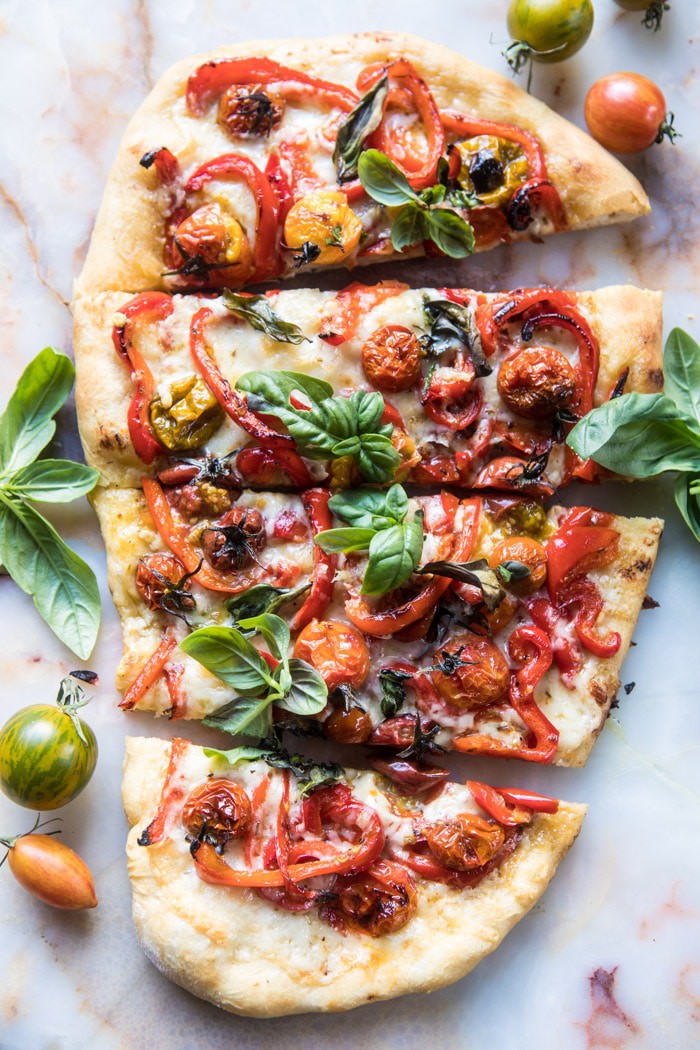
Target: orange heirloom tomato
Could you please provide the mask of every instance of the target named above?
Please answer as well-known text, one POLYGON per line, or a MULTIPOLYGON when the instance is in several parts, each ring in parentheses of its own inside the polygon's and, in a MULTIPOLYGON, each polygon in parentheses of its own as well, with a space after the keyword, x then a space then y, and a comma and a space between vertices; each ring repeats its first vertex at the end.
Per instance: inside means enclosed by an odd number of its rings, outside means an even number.
POLYGON ((484 865, 492 859, 505 841, 505 832, 501 825, 493 821, 471 814, 459 814, 446 820, 425 825, 421 830, 433 855, 444 867, 457 871, 467 871, 484 865))
POLYGON ((570 404, 576 392, 576 375, 573 367, 565 355, 550 347, 531 347, 521 350, 503 362, 498 373, 498 392, 509 409, 524 418, 537 420, 551 417, 556 410, 570 404))
POLYGON ((365 681, 369 672, 369 654, 365 641, 359 632, 351 626, 332 620, 326 621, 312 620, 302 631, 297 639, 294 650, 294 656, 307 662, 321 674, 330 692, 341 685, 347 685, 353 688, 359 688, 365 681))
POLYGON ((152 612, 164 608, 164 603, 169 597, 178 598, 183 608, 194 609, 194 599, 183 593, 190 590, 191 585, 187 579, 183 579, 187 574, 184 564, 174 554, 156 553, 144 556, 139 562, 136 571, 136 589, 146 605, 152 612))
POLYGON ((248 239, 240 223, 234 218, 226 213, 218 203, 210 203, 200 207, 180 223, 175 232, 176 244, 180 251, 190 257, 198 256, 206 266, 226 266, 242 265, 247 268, 251 262, 251 253, 248 239))
POLYGON ((233 84, 221 94, 217 115, 218 123, 234 137, 268 137, 273 129, 281 122, 285 108, 285 101, 281 96, 265 90, 262 85, 252 85, 233 84))
POLYGON ((431 681, 438 694, 447 704, 458 709, 463 709, 495 703, 501 699, 508 689, 510 674, 509 666, 500 650, 488 639, 468 632, 454 636, 449 644, 439 651, 440 663, 445 670, 436 668, 431 671, 431 681))
POLYGON ((6 842, 9 846, 9 867, 15 877, 23 888, 48 905, 66 910, 77 910, 97 907, 97 901, 93 879, 89 869, 77 853, 48 835, 31 833, 6 842))
POLYGON ((326 265, 344 262, 358 246, 363 229, 362 223, 349 206, 346 195, 341 192, 316 190, 299 199, 290 210, 284 223, 284 242, 289 249, 298 250, 308 243, 315 245, 320 251, 313 261, 326 265))
POLYGON ((333 741, 340 743, 364 743, 372 733, 373 727, 371 717, 359 707, 353 706, 346 710, 339 708, 334 711, 324 723, 323 727, 326 736, 333 741))
POLYGON ((518 562, 526 567, 530 574, 521 579, 514 577, 506 583, 506 587, 515 594, 522 595, 529 595, 534 593, 544 585, 547 577, 547 554, 544 546, 532 538, 524 536, 515 536, 502 540, 493 550, 489 558, 489 565, 495 569, 503 562, 511 561, 518 562))
POLYGON ((667 115, 664 95, 654 82, 639 73, 621 72, 605 76, 593 84, 585 100, 584 115, 591 135, 607 149, 624 154, 640 152, 655 143, 660 143, 666 135, 672 141, 678 134, 672 126, 673 114, 667 115))
POLYGON ((182 818, 183 824, 189 835, 196 839, 203 839, 218 847, 223 847, 232 839, 241 838, 248 831, 252 818, 252 808, 250 800, 244 789, 226 778, 211 778, 191 791, 184 803, 182 818))
POLYGON ((421 349, 417 337, 409 328, 399 325, 385 325, 373 333, 365 342, 362 349, 362 367, 367 378, 378 390, 389 393, 407 390, 414 386, 420 377, 421 349))

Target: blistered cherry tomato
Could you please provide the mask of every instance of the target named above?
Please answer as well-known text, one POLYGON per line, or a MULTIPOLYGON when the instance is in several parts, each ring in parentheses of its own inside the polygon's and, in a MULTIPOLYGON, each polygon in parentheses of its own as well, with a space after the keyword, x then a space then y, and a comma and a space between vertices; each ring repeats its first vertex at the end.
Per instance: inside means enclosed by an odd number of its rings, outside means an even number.
POLYGON ((570 404, 576 392, 576 377, 574 369, 566 356, 559 351, 548 347, 527 347, 509 357, 501 364, 498 375, 498 390, 502 399, 510 410, 525 418, 536 420, 549 418, 559 409, 570 404))
POLYGON ((469 632, 456 635, 439 652, 439 661, 443 669, 437 668, 431 671, 431 680, 439 696, 449 705, 460 710, 495 703, 503 697, 509 685, 509 667, 501 651, 488 639, 469 632))
POLYGON ((532 538, 523 536, 513 536, 503 540, 494 548, 489 557, 489 565, 495 569, 503 563, 515 562, 529 570, 529 575, 519 576, 515 566, 509 580, 505 581, 505 586, 514 593, 520 595, 533 594, 543 586, 547 577, 547 554, 544 546, 532 538))
POLYGON ((144 556, 139 562, 136 571, 136 589, 149 610, 154 611, 162 608, 170 595, 177 596, 190 608, 194 608, 194 601, 191 597, 188 603, 186 593, 191 589, 190 580, 182 580, 186 575, 186 567, 174 554, 157 553, 144 556))
POLYGON ((448 819, 427 824, 420 830, 433 854, 443 866, 456 871, 465 871, 480 867, 489 862, 505 842, 505 832, 502 826, 494 821, 470 814, 459 814, 448 819))
POLYGON ((210 203, 199 208, 179 224, 175 233, 177 248, 188 257, 198 257, 205 266, 243 265, 248 266, 251 260, 251 251, 248 239, 240 223, 217 203, 210 203))
POLYGON ((362 367, 367 378, 378 390, 391 393, 410 389, 420 378, 421 349, 417 337, 409 328, 401 325, 385 325, 373 333, 365 342, 362 349, 362 367))
POLYGON ((239 571, 254 562, 257 554, 263 550, 267 541, 264 518, 257 510, 241 506, 235 506, 214 525, 204 530, 201 538, 202 550, 206 559, 212 567, 221 572, 234 572, 239 571))
POLYGON ((284 226, 284 242, 288 248, 298 250, 310 243, 320 250, 313 260, 324 265, 344 262, 353 252, 359 243, 363 228, 362 223, 349 206, 346 195, 341 192, 318 190, 303 197, 294 204, 287 215, 284 226))
POLYGON ((346 685, 352 688, 358 688, 364 684, 369 671, 369 655, 366 643, 360 633, 352 626, 331 620, 312 620, 302 631, 297 638, 294 650, 294 656, 307 662, 319 672, 331 692, 340 685, 346 685))
POLYGON ((672 141, 678 134, 672 126, 673 114, 667 114, 665 98, 655 83, 641 74, 629 72, 621 72, 606 76, 594 83, 587 95, 584 107, 584 116, 591 135, 606 148, 617 153, 628 154, 643 151, 654 143, 660 143, 666 135, 672 141))
POLYGON ((548 63, 561 61, 572 56, 581 49, 589 37, 593 27, 594 15, 592 0, 511 0, 507 16, 507 28, 513 40, 528 44, 532 59, 548 63))
POLYGON ((244 85, 232 84, 222 95, 219 102, 217 118, 220 125, 234 137, 268 137, 273 129, 281 122, 285 108, 285 102, 282 97, 265 89, 260 85, 244 85))
POLYGON ((402 865, 384 860, 375 861, 367 870, 357 875, 344 877, 338 881, 333 891, 338 894, 337 907, 343 917, 352 928, 375 937, 384 936, 396 932, 408 923, 417 910, 417 893, 413 877, 402 865))
POLYGON ((185 801, 182 814, 183 825, 190 836, 195 839, 203 839, 222 849, 230 840, 240 838, 248 831, 252 817, 252 809, 250 799, 242 787, 224 778, 211 778, 192 790, 185 801))
POLYGON ((373 728, 371 716, 357 706, 351 706, 346 710, 340 707, 334 711, 323 724, 325 735, 334 742, 351 744, 362 743, 368 740, 373 728))

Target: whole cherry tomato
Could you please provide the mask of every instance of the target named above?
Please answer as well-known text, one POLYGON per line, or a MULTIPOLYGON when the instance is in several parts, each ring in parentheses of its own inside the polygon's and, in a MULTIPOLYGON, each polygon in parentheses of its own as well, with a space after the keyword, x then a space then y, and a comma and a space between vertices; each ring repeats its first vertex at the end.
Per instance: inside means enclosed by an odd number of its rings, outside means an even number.
POLYGON ((325 621, 313 620, 302 631, 297 638, 294 650, 294 656, 307 662, 320 673, 330 692, 342 684, 357 689, 365 682, 369 671, 369 655, 366 644, 360 633, 352 626, 331 620, 325 621))
POLYGON ((630 11, 644 11, 645 13, 642 23, 645 27, 657 31, 660 29, 664 12, 669 11, 671 6, 667 0, 615 0, 616 4, 625 10, 630 11))
POLYGON ((507 16, 508 31, 515 42, 527 45, 529 58, 542 62, 557 62, 570 57, 581 49, 590 35, 593 26, 594 14, 592 0, 511 0, 507 16))
POLYGON ((365 342, 362 349, 362 367, 367 378, 378 390, 391 393, 410 389, 420 377, 421 349, 417 338, 411 330, 401 325, 386 325, 373 333, 365 342))
POLYGON ((584 114, 587 125, 593 137, 606 148, 617 153, 628 154, 643 151, 654 143, 660 143, 666 135, 672 142, 679 133, 673 127, 673 113, 667 113, 665 98, 655 83, 643 75, 630 72, 621 72, 606 76, 595 82, 589 91, 585 101, 584 114))
POLYGON ((50 834, 30 833, 12 838, 0 838, 0 842, 7 847, 9 867, 16 879, 24 889, 48 905, 65 910, 77 910, 97 907, 97 901, 93 879, 89 869, 83 860, 73 850, 52 838, 50 834))

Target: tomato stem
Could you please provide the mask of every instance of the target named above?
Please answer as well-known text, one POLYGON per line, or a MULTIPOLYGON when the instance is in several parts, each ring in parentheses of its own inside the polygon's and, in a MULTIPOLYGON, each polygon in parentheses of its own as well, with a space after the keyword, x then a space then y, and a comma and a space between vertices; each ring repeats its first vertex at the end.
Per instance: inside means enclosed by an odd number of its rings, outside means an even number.
POLYGON ((674 119, 674 113, 670 110, 659 127, 655 143, 660 144, 666 136, 670 142, 674 143, 676 138, 682 137, 682 133, 678 132, 673 125, 674 119))
MULTIPOLYGON (((41 813, 37 813, 37 817, 33 826, 28 832, 24 832, 10 837, 0 836, 0 845, 6 846, 6 852, 0 863, 0 868, 4 864, 11 850, 20 839, 35 832, 40 828, 43 828, 56 821, 60 821, 64 818, 58 817, 53 817, 41 823, 41 813)), ((50 835, 60 834, 62 829, 55 829, 44 833, 50 835)))

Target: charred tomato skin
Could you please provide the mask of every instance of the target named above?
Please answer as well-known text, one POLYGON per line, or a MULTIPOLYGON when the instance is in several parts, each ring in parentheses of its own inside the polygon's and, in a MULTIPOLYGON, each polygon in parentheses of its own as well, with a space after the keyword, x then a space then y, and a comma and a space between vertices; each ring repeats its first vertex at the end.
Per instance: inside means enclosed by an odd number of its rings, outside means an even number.
POLYGON ((401 864, 383 860, 374 863, 367 869, 356 875, 339 877, 333 890, 338 896, 336 907, 342 918, 353 930, 375 937, 382 937, 396 932, 405 926, 415 914, 417 909, 417 893, 414 878, 401 864))
POLYGON ((222 572, 234 572, 242 570, 254 562, 258 554, 265 548, 267 541, 265 520, 258 510, 240 506, 234 506, 215 524, 205 529, 201 537, 202 551, 208 563, 216 570, 222 572))
POLYGON ((364 343, 362 349, 362 366, 366 377, 375 388, 383 392, 390 393, 404 391, 412 388, 421 376, 421 349, 417 337, 410 329, 402 325, 390 324, 377 329, 364 343))
POLYGON ((342 685, 352 688, 358 688, 363 685, 369 672, 369 653, 362 635, 352 626, 333 620, 312 620, 301 632, 297 638, 294 650, 294 656, 305 661, 315 668, 323 678, 330 692, 342 685))
POLYGON ((248 831, 252 818, 252 808, 250 799, 242 787, 225 778, 211 778, 192 790, 185 801, 182 814, 183 825, 190 836, 194 839, 204 838, 218 848, 223 849, 229 840, 240 838, 248 831))
POLYGON ((431 681, 440 698, 451 707, 461 710, 497 703, 507 692, 510 676, 508 663, 499 648, 490 639, 469 632, 457 635, 439 651, 443 654, 460 661, 449 674, 436 667, 430 673, 431 681))
POLYGON ((551 418, 557 410, 570 405, 575 397, 577 386, 575 371, 567 357, 559 351, 549 347, 526 347, 508 358, 501 364, 498 375, 498 391, 503 401, 510 410, 526 419, 539 420, 551 418))
MULTIPOLYGON (((140 558, 136 571, 136 589, 149 610, 156 611, 162 607, 162 603, 168 592, 168 583, 175 588, 186 574, 186 568, 179 558, 174 555, 165 553, 155 553, 140 558)), ((182 585, 183 589, 190 590, 189 581, 185 581, 182 585)))
POLYGON ((468 871, 486 864, 494 857, 505 841, 505 832, 503 827, 495 821, 471 814, 458 814, 448 819, 427 824, 420 831, 437 861, 445 867, 455 871, 468 871))
POLYGON ((285 108, 285 100, 279 95, 264 89, 262 85, 243 85, 233 84, 225 90, 221 96, 218 107, 217 118, 219 125, 234 137, 269 137, 271 131, 281 123, 285 108))

